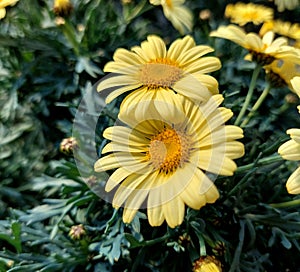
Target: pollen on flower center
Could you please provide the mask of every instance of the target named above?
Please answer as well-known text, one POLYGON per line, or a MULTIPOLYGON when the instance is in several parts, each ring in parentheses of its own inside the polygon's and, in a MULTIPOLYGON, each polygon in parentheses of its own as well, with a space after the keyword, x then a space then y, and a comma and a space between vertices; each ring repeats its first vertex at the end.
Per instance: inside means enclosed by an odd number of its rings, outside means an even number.
POLYGON ((183 72, 176 64, 166 59, 157 59, 152 61, 141 66, 140 73, 140 80, 144 86, 146 86, 149 88, 167 87, 171 88, 182 76, 183 72))
POLYGON ((153 137, 150 142, 149 150, 147 153, 147 157, 151 162, 154 168, 157 169, 166 174, 172 172, 182 165, 188 158, 189 154, 189 146, 190 144, 189 137, 182 132, 176 131, 172 128, 166 128, 153 137))

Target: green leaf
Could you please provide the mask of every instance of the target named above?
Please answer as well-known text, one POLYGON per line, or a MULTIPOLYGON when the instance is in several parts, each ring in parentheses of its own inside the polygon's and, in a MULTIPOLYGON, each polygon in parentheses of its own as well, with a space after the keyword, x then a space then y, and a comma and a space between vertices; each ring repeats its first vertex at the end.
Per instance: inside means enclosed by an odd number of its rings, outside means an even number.
POLYGON ((7 241, 10 244, 15 248, 18 253, 19 253, 22 251, 21 238, 21 224, 18 222, 13 222, 11 225, 11 229, 13 237, 11 237, 11 234, 8 234, 0 233, 0 239, 7 241))

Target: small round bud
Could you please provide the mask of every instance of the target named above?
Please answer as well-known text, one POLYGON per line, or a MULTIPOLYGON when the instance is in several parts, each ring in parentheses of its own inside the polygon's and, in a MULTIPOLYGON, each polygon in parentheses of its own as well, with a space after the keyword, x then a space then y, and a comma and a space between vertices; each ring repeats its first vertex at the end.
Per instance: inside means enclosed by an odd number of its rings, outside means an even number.
POLYGON ((58 26, 64 25, 65 23, 65 19, 62 17, 56 17, 55 20, 55 24, 58 26))
POLYGON ((285 96, 285 101, 290 104, 294 104, 298 103, 299 99, 297 95, 292 93, 290 93, 285 96))
POLYGON ((199 17, 200 19, 206 21, 204 20, 208 20, 210 19, 212 15, 210 10, 209 9, 205 9, 201 11, 200 10, 199 17))
POLYGON ((69 232, 69 236, 74 240, 78 240, 82 238, 86 233, 86 231, 83 225, 81 223, 80 225, 76 225, 72 226, 69 232))
POLYGON ((67 154, 71 154, 74 150, 74 149, 78 148, 78 144, 76 139, 74 137, 71 137, 63 139, 60 145, 60 151, 63 153, 67 154))

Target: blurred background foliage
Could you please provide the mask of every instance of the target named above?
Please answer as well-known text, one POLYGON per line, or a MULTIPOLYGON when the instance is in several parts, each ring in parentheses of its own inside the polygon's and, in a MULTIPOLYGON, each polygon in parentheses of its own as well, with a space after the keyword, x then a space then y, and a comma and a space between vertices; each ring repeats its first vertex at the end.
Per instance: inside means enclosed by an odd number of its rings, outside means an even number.
MULTIPOLYGON (((267 159, 276 153, 279 146, 288 139, 286 129, 300 126, 296 106, 299 101, 288 89, 273 89, 265 104, 245 129, 244 141, 247 156, 237 161, 239 167, 235 176, 228 178, 220 177, 215 181, 222 197, 214 204, 206 206, 199 211, 188 209, 184 224, 172 230, 165 225, 155 228, 149 226, 142 210, 130 225, 122 223, 120 211, 114 211, 110 204, 97 196, 97 185, 104 177, 89 172, 82 179, 72 156, 72 144, 61 152, 61 140, 72 136, 72 122, 81 99, 104 74, 102 70, 106 62, 112 59, 113 52, 120 47, 129 48, 145 40, 148 34, 158 34, 169 42, 180 36, 163 14, 161 7, 151 6, 147 0, 135 1, 71 0, 73 8, 68 16, 59 17, 53 13, 53 0, 20 0, 14 7, 7 7, 6 17, 0 21, 0 251, 0 271, 159 271, 192 271, 193 262, 203 255, 214 255, 222 263, 224 271, 300 271, 299 254, 300 223, 299 206, 285 204, 300 198, 286 193, 285 182, 297 164, 283 161, 273 162, 267 159)), ((211 1, 195 0, 185 2, 194 14, 194 28, 191 34, 198 44, 208 44, 215 48, 215 54, 222 60, 222 69, 214 74, 220 85, 220 90, 225 97, 225 105, 238 114, 247 91, 254 65, 242 59, 246 51, 233 43, 208 37, 210 31, 226 21, 223 15, 226 4, 236 1, 211 1), (204 10, 210 10, 210 17, 201 20, 199 13, 204 10)), ((300 8, 274 15, 295 22, 299 21, 300 8)), ((115 117, 104 114, 98 126, 98 142, 101 146, 101 132, 115 117)), ((256 98, 263 89, 264 78, 262 74, 257 83, 256 98)), ((275 7, 270 1, 252 1, 275 7)))

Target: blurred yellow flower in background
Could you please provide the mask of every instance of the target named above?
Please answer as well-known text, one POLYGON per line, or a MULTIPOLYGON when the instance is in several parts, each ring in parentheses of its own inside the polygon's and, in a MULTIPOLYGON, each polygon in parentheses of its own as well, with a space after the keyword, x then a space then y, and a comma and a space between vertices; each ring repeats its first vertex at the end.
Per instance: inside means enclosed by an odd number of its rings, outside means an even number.
MULTIPOLYGON (((213 203, 219 198, 219 193, 213 182, 205 172, 229 176, 233 174, 237 167, 233 159, 239 158, 244 155, 244 145, 236 140, 243 137, 243 130, 236 126, 224 125, 232 116, 232 110, 218 106, 224 101, 222 95, 214 95, 205 103, 197 105, 182 96, 178 98, 181 102, 182 109, 173 104, 166 107, 162 104, 169 103, 164 100, 160 100, 162 106, 158 109, 147 105, 147 116, 142 117, 135 114, 136 108, 145 107, 144 103, 139 103, 131 108, 127 108, 119 115, 119 119, 129 127, 118 126, 110 127, 105 130, 103 136, 110 141, 103 149, 102 154, 110 153, 97 161, 94 166, 95 171, 101 172, 117 168, 107 181, 105 189, 108 193, 117 187, 112 203, 116 209, 124 205, 123 219, 124 223, 130 223, 141 206, 145 203, 150 225, 159 227, 165 219, 168 225, 172 228, 181 224, 184 218, 185 210, 185 204, 194 209, 199 209, 207 203, 213 203), (168 111, 171 106, 174 110, 168 111)), ((171 92, 169 96, 179 96, 171 92)))
MULTIPOLYGON (((288 141, 279 147, 278 152, 282 157, 284 159, 294 161, 299 161, 300 159, 300 129, 294 129, 296 128, 287 130, 287 134, 289 134, 291 138, 292 139, 288 141)), ((299 166, 289 178, 286 184, 287 190, 290 194, 300 194, 300 168, 299 166)))
POLYGON ((70 0, 54 0, 54 5, 53 9, 55 14, 62 17, 70 15, 71 11, 73 10, 73 6, 70 0))
POLYGON ((104 66, 104 71, 116 73, 100 82, 97 87, 98 93, 109 88, 115 88, 106 98, 106 103, 110 103, 114 99, 123 93, 130 91, 134 91, 125 98, 127 104, 136 103, 144 98, 154 98, 173 99, 168 94, 171 92, 176 92, 193 100, 200 101, 207 101, 213 94, 218 94, 218 83, 216 79, 211 76, 206 74, 217 70, 222 66, 218 58, 210 56, 202 57, 213 51, 211 47, 203 45, 196 45, 194 39, 190 36, 186 36, 173 42, 167 51, 164 41, 160 37, 153 35, 148 35, 147 41, 143 41, 140 46, 131 47, 131 51, 121 48, 116 50, 113 57, 114 61, 109 62, 104 66))
POLYGON ((286 8, 288 10, 292 10, 299 6, 299 0, 274 0, 276 7, 277 5, 277 9, 279 12, 283 12, 286 8))
POLYGON ((171 22, 175 29, 176 29, 182 34, 184 34, 192 30, 193 26, 193 15, 191 11, 185 6, 183 5, 185 1, 186 0, 150 0, 151 5, 161 5, 163 9, 163 12, 166 18, 171 22))
POLYGON ((6 14, 6 9, 4 9, 8 6, 12 6, 16 4, 19 0, 0 0, 0 19, 4 18, 6 14))
POLYGON ((210 36, 222 38, 230 40, 243 47, 248 50, 250 54, 246 56, 246 60, 254 61, 262 65, 266 65, 272 63, 276 59, 286 60, 290 61, 294 63, 300 63, 300 55, 298 50, 292 46, 288 46, 288 42, 286 38, 281 37, 274 39, 274 32, 270 31, 265 34, 262 38, 257 34, 253 32, 247 34, 242 28, 235 25, 229 25, 227 26, 221 26, 215 31, 211 32, 210 36))
POLYGON ((248 23, 252 23, 256 25, 258 25, 266 21, 271 20, 273 19, 274 13, 273 9, 262 5, 259 5, 251 3, 245 3, 239 2, 235 4, 228 4, 226 7, 225 12, 225 16, 230 19, 231 22, 239 25, 242 26, 246 25, 248 23))
POLYGON ((289 42, 289 44, 298 48, 300 47, 300 25, 297 23, 293 23, 285 21, 277 20, 273 20, 264 23, 259 32, 259 33, 262 37, 266 32, 271 31, 281 36, 288 38, 289 42))

